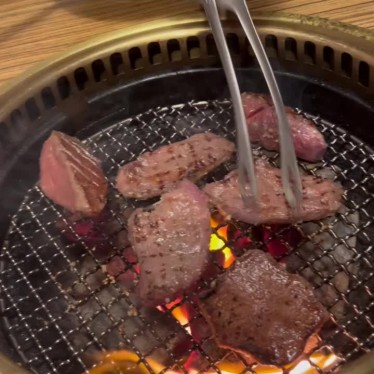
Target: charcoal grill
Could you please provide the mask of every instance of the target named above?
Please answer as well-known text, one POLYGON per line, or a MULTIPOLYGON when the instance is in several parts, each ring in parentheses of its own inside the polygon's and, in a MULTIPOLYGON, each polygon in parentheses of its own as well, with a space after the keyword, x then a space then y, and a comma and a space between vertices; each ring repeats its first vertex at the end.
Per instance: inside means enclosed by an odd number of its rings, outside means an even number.
MULTIPOLYGON (((280 261, 286 261, 290 271, 298 272, 312 283, 318 296, 330 311, 331 318, 317 337, 311 340, 301 361, 283 368, 266 367, 239 355, 219 349, 208 332, 197 338, 192 331, 204 331, 192 294, 158 311, 149 311, 135 304, 129 284, 124 289, 121 283, 129 274, 136 279, 136 263, 123 256, 124 242, 118 243, 118 235, 126 231, 126 217, 137 204, 124 200, 112 187, 106 221, 110 220, 110 228, 102 222, 88 222, 94 241, 76 234, 76 228, 66 213, 45 198, 37 185, 39 148, 53 128, 83 138, 103 164, 111 185, 119 165, 134 159, 141 153, 208 129, 234 140, 234 128, 229 97, 214 41, 203 18, 175 23, 159 23, 146 30, 133 29, 109 35, 81 46, 43 65, 14 81, 0 93, 2 105, 0 109, 0 238, 2 243, 0 283, 1 293, 1 361, 5 372, 25 372, 20 367, 14 368, 9 358, 35 373, 82 373, 101 364, 93 359, 101 352, 121 351, 123 357, 136 363, 128 370, 148 372, 179 372, 256 373, 327 373, 339 371, 349 362, 360 373, 373 372, 370 353, 374 339, 374 302, 373 240, 374 134, 371 129, 374 120, 373 33, 359 29, 314 18, 277 14, 255 15, 255 22, 277 75, 286 104, 298 108, 302 114, 312 119, 323 132, 330 145, 324 163, 313 165, 299 163, 304 173, 325 174, 340 181, 347 192, 344 202, 345 208, 334 218, 322 222, 281 228, 268 228, 265 241, 257 229, 234 222, 229 225, 213 220, 212 256, 225 254, 226 262, 215 261, 221 273, 231 260, 230 253, 239 256, 252 247, 267 249, 276 242, 287 250, 277 254, 280 261), (120 257, 123 262, 114 277, 107 274, 107 265, 120 257), (290 231, 302 235, 296 247, 290 241, 290 231)), ((266 88, 251 50, 239 26, 228 14, 225 21, 225 30, 243 91, 266 92, 266 88)), ((228 163, 204 181, 221 178, 234 165, 228 163)), ((268 154, 270 161, 277 165, 277 154, 268 154)), ((108 356, 118 366, 114 352, 108 356)))

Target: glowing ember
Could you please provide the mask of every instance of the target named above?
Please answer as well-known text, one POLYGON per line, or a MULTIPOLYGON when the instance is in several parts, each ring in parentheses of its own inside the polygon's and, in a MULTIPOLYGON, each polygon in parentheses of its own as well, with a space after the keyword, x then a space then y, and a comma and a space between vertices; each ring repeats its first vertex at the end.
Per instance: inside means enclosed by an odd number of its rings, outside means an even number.
POLYGON ((304 360, 298 363, 293 369, 288 372, 291 374, 318 374, 319 371, 316 367, 322 370, 329 369, 339 362, 339 357, 332 353, 326 355, 320 352, 315 352, 310 356, 309 360, 304 360), (317 367, 312 366, 314 365, 317 367))
POLYGON ((226 247, 223 251, 224 257, 224 265, 223 265, 225 269, 229 268, 235 261, 235 257, 231 249, 226 247))
POLYGON ((171 309, 175 306, 179 304, 180 304, 180 303, 182 300, 182 298, 179 298, 173 301, 168 304, 165 305, 166 310, 167 309, 171 309))
POLYGON ((282 225, 273 225, 269 227, 265 226, 262 229, 262 238, 265 244, 267 250, 272 256, 277 257, 285 256, 290 250, 290 249, 295 248, 302 242, 303 238, 301 234, 296 227, 289 227, 282 225))
MULTIPOLYGON (((119 351, 96 353, 95 358, 100 364, 94 368, 89 371, 89 374, 105 374, 110 372, 117 373, 134 373, 149 374, 149 371, 145 365, 136 354, 125 350, 119 351)), ((151 368, 153 372, 159 373, 166 369, 165 367, 154 360, 147 358, 146 361, 151 368)), ((171 374, 176 372, 168 371, 167 373, 171 374)))
POLYGON ((283 374, 283 370, 275 367, 273 366, 259 365, 255 367, 254 370, 256 374, 283 374))
POLYGON ((186 331, 191 335, 191 328, 192 327, 188 326, 189 320, 188 312, 187 312, 186 308, 182 306, 179 306, 174 309, 173 308, 172 314, 175 319, 184 327, 185 327, 186 331))
MULTIPOLYGON (((221 250, 226 247, 225 239, 226 241, 228 236, 227 234, 228 228, 227 224, 226 226, 221 227, 216 230, 217 234, 216 233, 212 234, 210 244, 210 250, 213 251, 217 251, 221 250)), ((213 218, 211 218, 211 226, 214 230, 215 229, 219 226, 219 223, 213 218)))
MULTIPOLYGON (((224 258, 223 267, 226 269, 230 267, 235 261, 235 257, 232 250, 226 246, 226 242, 228 238, 228 225, 216 229, 216 233, 211 234, 210 247, 210 251, 214 252, 217 251, 222 251, 224 258)), ((215 230, 220 224, 213 218, 211 218, 211 227, 215 230)))
POLYGON ((222 374, 233 374, 240 373, 244 372, 245 368, 245 365, 241 362, 231 362, 224 360, 217 364, 217 368, 221 371, 222 374))
POLYGON ((341 360, 338 356, 333 353, 331 353, 327 356, 317 352, 313 354, 312 354, 310 358, 311 362, 317 366, 318 366, 323 369, 330 368, 336 365, 341 360))

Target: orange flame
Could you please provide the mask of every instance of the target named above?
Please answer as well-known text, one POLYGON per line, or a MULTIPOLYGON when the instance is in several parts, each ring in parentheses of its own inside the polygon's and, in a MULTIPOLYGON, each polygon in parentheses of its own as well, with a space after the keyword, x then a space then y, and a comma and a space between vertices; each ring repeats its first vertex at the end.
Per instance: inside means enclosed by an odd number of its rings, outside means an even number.
POLYGON ((309 358, 309 360, 303 360, 296 365, 293 369, 288 372, 291 374, 318 374, 318 370, 315 368, 317 367, 322 370, 331 368, 337 364, 340 359, 338 356, 333 353, 325 354, 321 352, 314 352, 309 358), (312 366, 315 365, 316 367, 312 366))
MULTIPOLYGON (((150 374, 148 369, 136 354, 125 350, 108 352, 99 353, 95 355, 96 360, 101 364, 90 370, 88 374, 105 374, 112 371, 119 374, 122 373, 150 374)), ((330 369, 339 361, 339 357, 332 353, 328 354, 324 354, 320 352, 315 352, 310 356, 309 360, 303 360, 296 365, 292 369, 288 371, 291 374, 317 374, 318 370, 309 362, 310 361, 321 370, 325 370, 330 369)), ((224 360, 217 364, 217 368, 224 374, 237 374, 245 371, 245 366, 241 361, 235 362, 224 360)), ((150 358, 146 358, 146 362, 155 373, 176 374, 180 374, 177 371, 169 370, 163 365, 150 358)), ((282 374, 285 372, 280 368, 264 365, 256 365, 253 369, 256 374, 282 374)), ((211 371, 207 371, 202 374, 209 374, 211 371)), ((194 368, 190 373, 197 372, 194 368)))
MULTIPOLYGON (((225 245, 228 238, 228 225, 216 229, 216 233, 211 234, 210 245, 210 251, 214 252, 217 251, 222 251, 224 256, 224 260, 223 267, 226 269, 230 267, 235 261, 235 257, 231 249, 225 245)), ((220 224, 213 218, 211 218, 211 227, 215 230, 220 224)))

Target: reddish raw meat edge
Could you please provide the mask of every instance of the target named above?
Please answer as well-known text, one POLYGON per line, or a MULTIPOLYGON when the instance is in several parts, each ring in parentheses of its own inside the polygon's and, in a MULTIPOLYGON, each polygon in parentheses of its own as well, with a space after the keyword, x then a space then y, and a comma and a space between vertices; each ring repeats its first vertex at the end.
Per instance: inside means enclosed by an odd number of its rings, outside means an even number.
MULTIPOLYGON (((274 151, 279 151, 278 123, 274 107, 270 97, 263 95, 245 93, 241 95, 249 131, 252 141, 257 142, 266 149, 274 151)), ((301 115, 297 114, 293 109, 286 107, 286 115, 291 128, 292 136, 296 154, 300 158, 312 162, 320 161, 323 158, 327 148, 326 142, 323 136, 312 121, 307 119, 301 115)))
POLYGON ((73 213, 79 213, 84 216, 97 216, 103 209, 106 204, 107 198, 108 185, 104 175, 99 161, 90 154, 82 143, 77 139, 57 131, 53 131, 43 146, 40 159, 40 187, 44 194, 53 201, 64 208, 73 213))

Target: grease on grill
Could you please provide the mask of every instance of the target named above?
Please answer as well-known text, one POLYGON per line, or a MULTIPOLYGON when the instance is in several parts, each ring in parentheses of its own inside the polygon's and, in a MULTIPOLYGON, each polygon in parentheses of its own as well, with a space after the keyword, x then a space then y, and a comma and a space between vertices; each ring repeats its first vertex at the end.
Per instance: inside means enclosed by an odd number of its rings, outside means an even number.
MULTIPOLYGON (((157 312, 156 316, 139 307, 131 292, 132 281, 136 281, 136 264, 125 251, 128 243, 118 239, 119 233, 124 237, 126 217, 118 213, 118 206, 129 215, 135 208, 144 207, 145 203, 125 201, 111 185, 109 196, 110 205, 108 211, 114 230, 99 224, 99 230, 88 230, 90 238, 78 235, 61 210, 49 202, 37 187, 30 190, 12 221, 1 255, 2 268, 0 285, 3 297, 2 309, 4 322, 15 347, 31 370, 38 373, 84 372, 92 367, 92 359, 98 351, 133 352, 149 372, 153 372, 150 359, 169 370, 184 372, 198 368, 202 372, 241 372, 262 373, 266 370, 276 373, 330 372, 339 355, 342 362, 353 359, 369 349, 373 327, 370 312, 374 287, 372 244, 374 233, 372 227, 374 213, 373 190, 374 161, 371 149, 336 126, 318 119, 315 123, 323 132, 329 146, 325 163, 313 165, 299 163, 305 173, 315 174, 326 166, 331 167, 346 191, 345 209, 335 217, 319 223, 271 228, 258 232, 251 227, 240 223, 232 223, 226 228, 215 218, 213 242, 215 246, 213 256, 220 265, 214 274, 223 270, 223 260, 228 259, 227 266, 254 245, 271 252, 276 248, 275 255, 293 271, 305 276, 316 289, 332 318, 320 332, 320 336, 306 351, 301 361, 285 368, 263 367, 236 354, 219 349, 209 331, 205 329, 193 295, 157 312), (115 257, 122 265, 112 275, 108 274, 108 267, 115 257), (124 284, 114 280, 129 272, 135 277, 124 284)), ((99 133, 87 140, 95 156, 103 160, 103 168, 113 182, 120 164, 136 159, 140 154, 200 132, 210 130, 233 141, 235 136, 230 103, 213 101, 179 105, 151 110, 127 120, 99 133)), ((235 165, 227 164, 201 182, 211 182, 222 179, 235 165)), ((277 164, 277 154, 266 152, 272 163, 277 164)))

